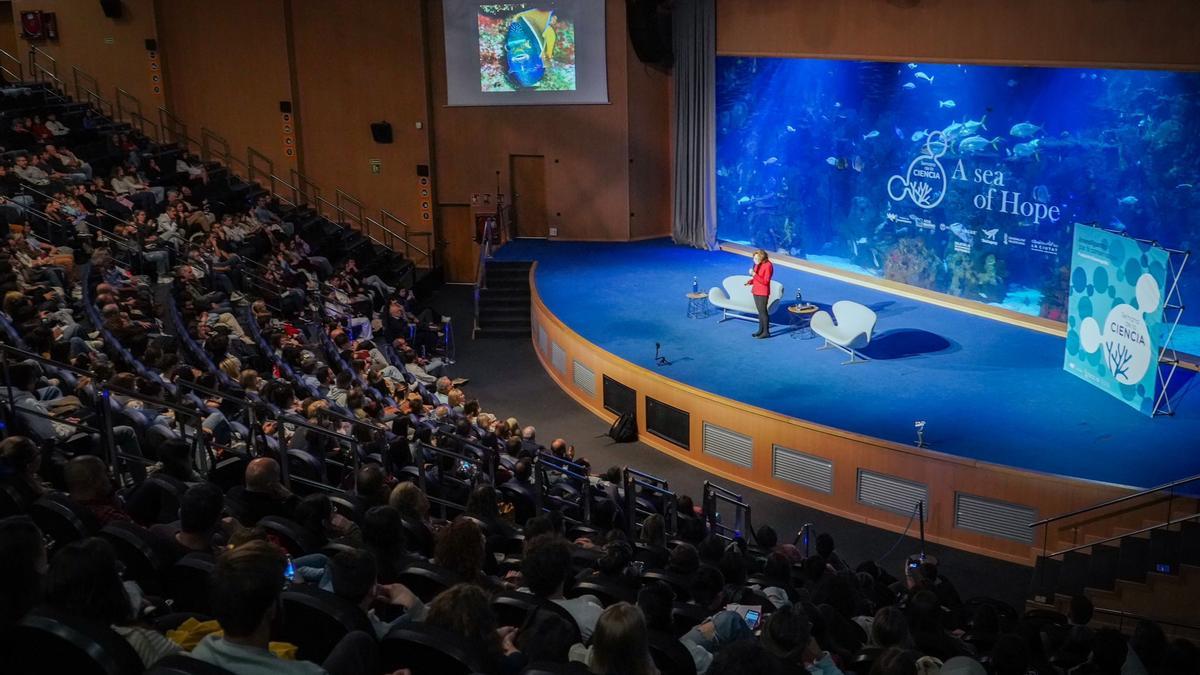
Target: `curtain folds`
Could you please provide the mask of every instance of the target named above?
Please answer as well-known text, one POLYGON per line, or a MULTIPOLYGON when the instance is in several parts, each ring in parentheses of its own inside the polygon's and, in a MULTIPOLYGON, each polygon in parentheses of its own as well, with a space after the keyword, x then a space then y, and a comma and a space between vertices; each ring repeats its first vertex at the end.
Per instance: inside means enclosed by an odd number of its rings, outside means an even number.
POLYGON ((675 102, 675 169, 673 191, 674 214, 672 232, 675 243, 708 250, 716 249, 715 182, 715 0, 679 0, 673 14, 673 31, 675 102))

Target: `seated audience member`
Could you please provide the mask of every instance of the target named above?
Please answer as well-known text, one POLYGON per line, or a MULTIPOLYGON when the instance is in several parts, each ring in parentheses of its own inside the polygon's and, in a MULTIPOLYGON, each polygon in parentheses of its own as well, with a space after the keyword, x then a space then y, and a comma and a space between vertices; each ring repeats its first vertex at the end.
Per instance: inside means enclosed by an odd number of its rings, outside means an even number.
POLYGON ((425 621, 429 624, 453 632, 471 644, 481 646, 490 665, 486 671, 500 675, 517 675, 525 665, 525 656, 515 647, 516 629, 512 627, 497 627, 496 620, 491 608, 489 595, 476 585, 463 583, 455 585, 439 594, 430 605, 425 621))
POLYGON ((365 612, 373 627, 377 638, 382 639, 398 624, 409 621, 421 621, 427 612, 424 603, 402 584, 396 583, 383 585, 378 583, 378 568, 375 556, 367 550, 341 551, 329 561, 328 570, 330 574, 334 593, 358 606, 365 612), (372 606, 378 603, 401 607, 405 610, 401 616, 391 621, 385 621, 379 618, 372 606))
POLYGON ((835 664, 828 651, 822 649, 813 635, 811 622, 800 606, 793 605, 778 610, 770 615, 762 631, 761 642, 765 648, 783 662, 785 668, 792 672, 816 675, 841 675, 841 671, 835 664))
POLYGON ((101 459, 92 455, 81 455, 69 461, 64 468, 64 477, 69 494, 72 500, 90 510, 101 526, 114 522, 131 520, 117 502, 112 483, 107 468, 101 459))
POLYGON ((179 518, 177 522, 155 525, 150 528, 151 533, 164 542, 165 547, 176 559, 193 552, 212 553, 219 543, 217 539, 222 535, 221 527, 224 504, 224 497, 218 488, 210 483, 200 483, 188 489, 180 498, 179 509, 179 518))
POLYGON ((571 569, 571 559, 570 544, 558 534, 549 533, 540 535, 527 542, 521 564, 522 576, 529 592, 541 598, 548 599, 566 609, 576 621, 585 643, 590 639, 598 619, 604 608, 594 596, 584 595, 570 600, 563 596, 563 588, 571 569))
POLYGON ((619 602, 605 609, 598 619, 589 649, 583 651, 580 644, 572 649, 572 657, 576 660, 585 660, 592 675, 659 675, 650 653, 646 621, 640 609, 626 602, 619 602))
POLYGON ((835 543, 833 537, 828 533, 823 532, 818 535, 816 539, 816 549, 817 553, 826 563, 830 568, 836 572, 841 572, 849 569, 848 565, 844 562, 835 550, 835 543))
POLYGON ((370 508, 362 518, 361 528, 364 549, 374 554, 378 567, 377 576, 380 583, 385 584, 394 583, 398 578, 400 573, 416 557, 407 551, 403 526, 399 511, 387 505, 370 508))
POLYGON ((40 601, 43 579, 47 569, 47 554, 42 533, 29 517, 12 516, 0 520, 0 631, 15 623, 40 601))
POLYGON ((281 484, 279 463, 271 458, 260 457, 253 460, 246 466, 244 486, 234 486, 227 495, 228 505, 235 516, 245 526, 251 526, 264 516, 273 515, 291 518, 298 500, 281 484))
POLYGON ((358 474, 357 487, 357 495, 361 502, 361 507, 363 511, 379 506, 387 505, 390 492, 390 488, 387 482, 387 473, 380 465, 372 463, 361 467, 358 474))
POLYGON ((746 639, 731 644, 716 655, 706 675, 789 675, 779 660, 772 654, 757 640, 746 639))
POLYGON ((110 626, 130 643, 145 666, 149 667, 162 658, 182 651, 179 646, 151 628, 138 625, 136 619, 140 608, 134 605, 141 599, 132 600, 121 580, 117 558, 110 544, 100 538, 89 538, 68 544, 55 554, 45 580, 44 601, 52 608, 110 626))
POLYGON ((279 549, 265 541, 253 540, 224 553, 219 557, 210 582, 213 613, 223 630, 223 635, 207 635, 192 652, 193 657, 242 675, 358 675, 378 672, 378 649, 374 637, 360 631, 351 632, 339 641, 322 665, 300 660, 280 659, 268 649, 272 624, 278 612, 286 559, 279 549))
POLYGON ((870 631, 870 644, 875 647, 885 649, 890 647, 911 648, 913 643, 909 630, 907 617, 899 607, 893 606, 888 606, 879 609, 874 616, 870 631))
POLYGON ((655 513, 646 518, 643 522, 639 541, 644 545, 638 549, 637 558, 643 561, 648 569, 665 569, 670 559, 670 553, 666 546, 665 519, 659 514, 655 513))
POLYGON ((489 591, 500 590, 500 582, 484 574, 485 550, 483 534, 476 521, 461 515, 437 535, 434 560, 436 564, 454 573, 462 582, 475 584, 489 591))
MULTIPOLYGON (((637 605, 643 614, 649 631, 665 635, 673 632, 672 610, 675 599, 674 593, 668 585, 663 582, 655 582, 646 585, 638 592, 637 605)), ((704 675, 712 661, 712 654, 688 637, 690 633, 679 639, 693 658, 697 675, 704 675)))
POLYGON ((23 436, 10 436, 0 442, 0 482, 9 489, 16 499, 18 508, 25 508, 47 493, 47 487, 40 478, 39 472, 42 460, 41 451, 33 441, 23 436))

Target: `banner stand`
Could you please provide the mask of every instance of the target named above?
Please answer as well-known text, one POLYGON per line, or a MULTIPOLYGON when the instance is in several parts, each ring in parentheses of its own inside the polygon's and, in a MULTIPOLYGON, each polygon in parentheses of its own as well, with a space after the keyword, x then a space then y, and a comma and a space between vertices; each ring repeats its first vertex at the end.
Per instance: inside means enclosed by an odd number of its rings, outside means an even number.
MULTIPOLYGON (((1183 315, 1184 307, 1179 285, 1182 274, 1190 258, 1190 251, 1162 247, 1168 254, 1168 270, 1169 280, 1163 308, 1163 320, 1169 327, 1158 356, 1158 395, 1155 402, 1152 416, 1173 415, 1174 411, 1171 405, 1169 393, 1169 385, 1179 365, 1178 352, 1171 346, 1175 331, 1183 315)), ((1148 242, 1156 246, 1156 242, 1148 242)))

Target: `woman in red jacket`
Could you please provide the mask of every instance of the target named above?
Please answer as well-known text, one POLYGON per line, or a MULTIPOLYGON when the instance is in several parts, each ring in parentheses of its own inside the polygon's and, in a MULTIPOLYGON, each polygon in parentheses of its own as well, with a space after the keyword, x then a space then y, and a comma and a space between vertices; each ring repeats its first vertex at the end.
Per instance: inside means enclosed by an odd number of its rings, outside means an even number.
POLYGON ((752 286, 752 293, 758 313, 759 323, 759 330, 753 334, 754 338, 763 339, 769 337, 768 301, 771 290, 771 283, 773 275, 773 265, 769 260, 765 250, 759 249, 753 255, 754 265, 749 271, 751 278, 745 284, 752 286))

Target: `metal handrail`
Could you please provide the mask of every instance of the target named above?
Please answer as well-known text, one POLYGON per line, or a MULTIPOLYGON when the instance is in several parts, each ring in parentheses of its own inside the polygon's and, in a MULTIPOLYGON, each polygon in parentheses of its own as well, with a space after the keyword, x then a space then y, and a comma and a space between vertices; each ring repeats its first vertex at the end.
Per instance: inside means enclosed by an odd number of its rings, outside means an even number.
POLYGON ((314 200, 320 196, 320 188, 310 178, 295 168, 291 166, 289 175, 292 181, 295 185, 299 195, 302 199, 304 204, 309 204, 309 194, 306 190, 306 187, 312 189, 312 199, 314 200))
POLYGON ((432 232, 412 232, 410 227, 405 221, 384 209, 380 209, 380 220, 382 229, 394 238, 403 242, 405 247, 405 258, 412 259, 411 251, 415 251, 423 256, 430 267, 433 267, 433 259, 432 232), (405 234, 401 235, 387 228, 385 223, 389 220, 399 223, 405 234), (425 237, 425 245, 424 249, 412 243, 411 238, 415 236, 425 237))
POLYGON ((353 217, 359 225, 359 231, 365 231, 365 221, 364 208, 362 202, 351 196, 339 188, 335 188, 335 199, 339 212, 346 214, 351 214, 351 211, 342 206, 343 201, 347 202, 356 207, 356 212, 353 217))
POLYGON ((486 262, 491 256, 491 248, 492 235, 496 226, 495 217, 486 219, 480 244, 480 251, 474 287, 473 337, 477 334, 480 328, 479 323, 481 290, 486 289, 486 262))
POLYGON ((77 93, 78 98, 82 99, 95 106, 101 113, 118 122, 122 121, 115 116, 115 105, 96 91, 89 89, 85 89, 82 96, 77 93))
POLYGON ((80 92, 88 91, 94 94, 100 90, 99 82, 96 78, 75 65, 71 65, 72 81, 75 96, 80 99, 84 98, 80 92), (90 84, 90 87, 81 86, 80 79, 84 79, 84 84, 90 84))
POLYGON ((35 45, 30 45, 29 59, 30 63, 30 71, 41 70, 52 77, 56 81, 62 83, 58 76, 58 70, 57 59, 50 54, 39 48, 35 45), (48 70, 37 62, 40 55, 50 62, 52 70, 48 70))
POLYGON ((1169 490, 1184 484, 1200 480, 1200 473, 1192 476, 1180 479, 1151 488, 1116 498, 1097 504, 1070 512, 1058 515, 1031 523, 1029 527, 1035 527, 1086 513, 1151 494, 1165 490, 1169 490))
POLYGON ((1196 513, 1159 524, 1149 526, 1133 531, 1113 536, 1100 540, 1079 545, 1066 549, 1045 555, 1045 557, 1054 557, 1086 548, 1097 546, 1121 539, 1161 529, 1199 518, 1200 518, 1200 513, 1196 513))
POLYGON ((216 142, 220 147, 221 153, 217 160, 222 161, 226 161, 231 155, 230 143, 224 138, 206 127, 201 127, 200 141, 201 159, 204 161, 214 161, 210 144, 216 142))
POLYGON ((268 176, 269 186, 269 190, 272 196, 292 207, 297 207, 300 203, 300 193, 298 187, 278 176, 273 173, 268 176), (292 192, 292 199, 290 200, 283 198, 275 191, 275 183, 281 184, 292 192))
MULTIPOLYGON (((269 157, 253 148, 248 146, 246 166, 248 167, 247 178, 250 182, 257 182, 256 177, 256 172, 261 175, 264 174, 269 177, 274 176, 273 163, 269 157), (256 165, 255 160, 266 164, 266 170, 264 171, 256 165)), ((273 197, 274 191, 268 177, 267 186, 273 197)))
POLYGON ((24 82, 24 66, 21 59, 0 48, 0 64, 8 63, 15 64, 17 69, 15 72, 11 70, 5 65, 0 65, 0 71, 8 78, 16 82, 24 82))
POLYGON ((200 148, 202 144, 187 134, 187 125, 164 106, 159 106, 160 127, 163 133, 163 140, 173 143, 182 145, 185 151, 190 152, 193 146, 200 148))
POLYGON ((119 122, 124 120, 124 113, 128 112, 131 120, 137 117, 142 117, 142 109, 140 100, 124 89, 117 87, 115 99, 115 111, 119 122), (125 109, 125 103, 132 102, 129 110, 125 109))

